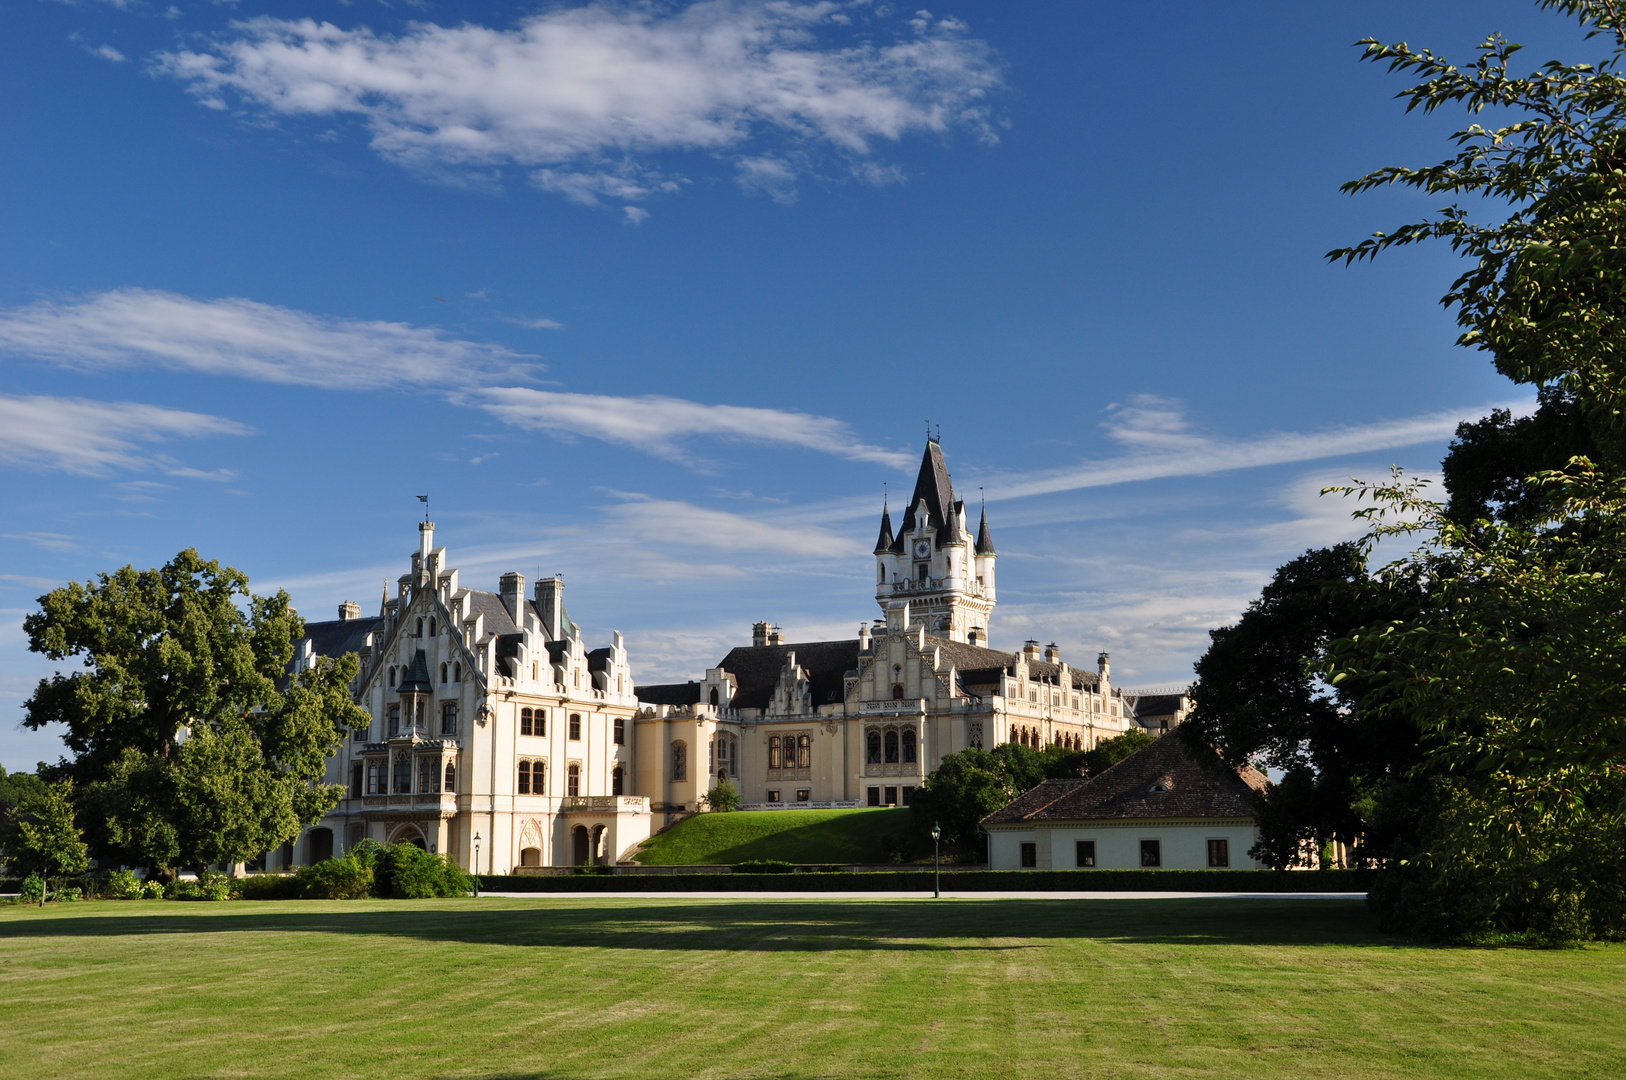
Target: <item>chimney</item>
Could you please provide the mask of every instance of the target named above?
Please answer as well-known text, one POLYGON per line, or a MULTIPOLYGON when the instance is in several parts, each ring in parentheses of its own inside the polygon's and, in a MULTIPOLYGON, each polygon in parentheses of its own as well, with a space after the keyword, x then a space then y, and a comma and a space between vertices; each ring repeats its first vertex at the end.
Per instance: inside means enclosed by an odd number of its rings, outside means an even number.
POLYGON ((858 644, 860 652, 866 652, 870 650, 872 645, 870 626, 868 623, 861 623, 859 630, 858 644))
POLYGON ((499 580, 499 592, 501 600, 510 617, 520 629, 524 630, 524 622, 521 616, 521 610, 525 581, 523 575, 517 572, 509 572, 502 575, 499 580))
POLYGON ((535 597, 537 606, 540 612, 544 631, 551 642, 561 640, 563 636, 563 580, 556 575, 538 580, 535 587, 535 597))
POLYGON ((1101 652, 1098 656, 1098 672, 1104 684, 1110 683, 1110 654, 1106 652, 1101 652))
POLYGON ((1060 659, 1059 646, 1053 642, 1045 648, 1043 656, 1045 661, 1053 663, 1059 663, 1060 659))
POLYGON ((766 647, 769 643, 770 624, 764 620, 753 624, 752 629, 752 647, 766 647))
POLYGON ((1032 638, 1024 642, 1021 652, 1022 656, 1029 662, 1039 660, 1041 656, 1041 649, 1038 642, 1032 638))
POLYGON ((361 608, 359 604, 353 601, 348 600, 341 603, 338 607, 339 620, 344 621, 352 621, 361 618, 361 608))
POLYGON ((419 522, 420 538, 420 554, 426 565, 429 553, 433 550, 433 544, 435 524, 429 521, 419 522))
POLYGON ((772 646, 778 646, 784 644, 784 638, 779 627, 776 625, 770 628, 768 636, 767 643, 772 646))

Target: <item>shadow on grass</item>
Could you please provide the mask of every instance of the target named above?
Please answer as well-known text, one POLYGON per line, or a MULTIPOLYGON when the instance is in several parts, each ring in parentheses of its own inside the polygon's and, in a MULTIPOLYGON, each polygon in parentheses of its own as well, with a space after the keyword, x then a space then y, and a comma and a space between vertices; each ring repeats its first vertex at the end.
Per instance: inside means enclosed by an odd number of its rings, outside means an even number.
POLYGON ((1051 941, 1093 939, 1108 942, 1179 945, 1362 945, 1396 947, 1403 943, 1376 933, 1364 903, 1292 900, 1097 900, 1015 899, 971 901, 747 901, 722 903, 649 897, 626 901, 551 901, 356 902, 349 909, 291 901, 246 911, 211 905, 142 904, 129 914, 107 914, 110 904, 87 905, 74 914, 0 919, 0 940, 49 937, 288 932, 368 935, 521 947, 760 951, 859 951, 1000 950, 1040 947, 1051 941))
POLYGON ((811 817, 819 811, 792 810, 747 812, 770 815, 766 821, 753 821, 763 826, 760 832, 732 829, 740 815, 713 816, 705 815, 678 824, 671 834, 656 837, 644 851, 645 856, 662 855, 662 861, 681 863, 733 863, 754 859, 772 859, 804 863, 883 863, 888 860, 880 839, 887 834, 902 840, 910 833, 909 811, 904 809, 845 811, 838 815, 811 817))

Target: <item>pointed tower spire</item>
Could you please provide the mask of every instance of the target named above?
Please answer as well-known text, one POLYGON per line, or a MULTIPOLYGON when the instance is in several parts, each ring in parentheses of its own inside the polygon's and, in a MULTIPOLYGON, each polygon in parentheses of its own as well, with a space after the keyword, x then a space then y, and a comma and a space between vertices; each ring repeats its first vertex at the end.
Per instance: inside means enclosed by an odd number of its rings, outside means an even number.
POLYGON ((889 513, 889 505, 884 503, 882 520, 874 554, 878 555, 891 549, 894 543, 894 535, 889 513))
POLYGON ((982 510, 980 524, 975 546, 975 553, 980 556, 996 554, 992 540, 986 514, 986 506, 982 510))

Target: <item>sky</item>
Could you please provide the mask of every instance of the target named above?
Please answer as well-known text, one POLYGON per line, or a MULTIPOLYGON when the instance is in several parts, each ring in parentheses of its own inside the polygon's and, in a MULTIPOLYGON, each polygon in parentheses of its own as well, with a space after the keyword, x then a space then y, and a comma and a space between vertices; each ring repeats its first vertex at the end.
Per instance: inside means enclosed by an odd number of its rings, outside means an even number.
POLYGON ((1186 683, 1212 628, 1234 620, 1277 566, 1304 550, 1358 535, 1347 504, 1318 490, 1352 477, 1435 472, 1456 424, 1532 398, 1466 349, 1439 298, 1460 268, 1448 249, 1417 248, 1349 269, 1324 253, 1430 212, 1438 201, 1396 190, 1349 198, 1337 186, 1378 166, 1442 160, 1462 116, 1408 116, 1394 97, 1404 78, 1359 61, 1358 39, 1408 40, 1464 62, 1493 30, 1526 45, 1529 64, 1595 53, 1568 24, 1524 1, 1221 4, 771 2, 502 4, 16 0, 0 52, 0 766, 25 770, 62 752, 57 733, 22 729, 22 705, 53 665, 29 651, 21 622, 47 590, 124 566, 157 567, 188 546, 246 572, 256 593, 285 589, 308 619, 328 619, 345 599, 372 611, 415 547, 423 493, 462 584, 493 590, 502 571, 564 575, 568 607, 594 646, 623 631, 639 681, 694 679, 766 618, 794 641, 848 637, 874 616, 872 544, 885 494, 906 498, 931 424, 968 506, 985 501, 999 555, 994 647, 1038 638, 1085 667, 1110 650, 1116 682, 1132 689, 1186 683))

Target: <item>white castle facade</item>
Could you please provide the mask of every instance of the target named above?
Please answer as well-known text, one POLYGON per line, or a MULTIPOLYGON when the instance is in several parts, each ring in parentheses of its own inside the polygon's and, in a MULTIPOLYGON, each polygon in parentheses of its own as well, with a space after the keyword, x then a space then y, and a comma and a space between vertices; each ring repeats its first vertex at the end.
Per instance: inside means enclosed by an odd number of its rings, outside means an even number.
POLYGON ((345 796, 333 811, 268 860, 272 866, 309 863, 347 850, 363 839, 417 843, 482 873, 617 860, 680 813, 696 810, 719 777, 729 777, 749 804, 768 806, 901 806, 944 756, 971 747, 1010 742, 1087 748, 1126 731, 1134 719, 1102 653, 1093 669, 1077 669, 1033 640, 1014 654, 987 647, 997 559, 985 513, 974 536, 936 440, 930 440, 914 492, 895 533, 885 510, 875 550, 876 598, 884 617, 862 624, 853 640, 791 643, 766 622, 755 625, 751 645, 733 649, 698 681, 636 686, 622 635, 591 651, 565 609, 561 579, 544 578, 529 595, 520 573, 503 574, 496 593, 464 588, 426 521, 410 566, 372 620, 347 603, 337 621, 308 624, 295 665, 356 651, 363 661, 355 698, 373 717, 369 728, 346 742, 330 763, 329 782, 345 785, 345 796))

